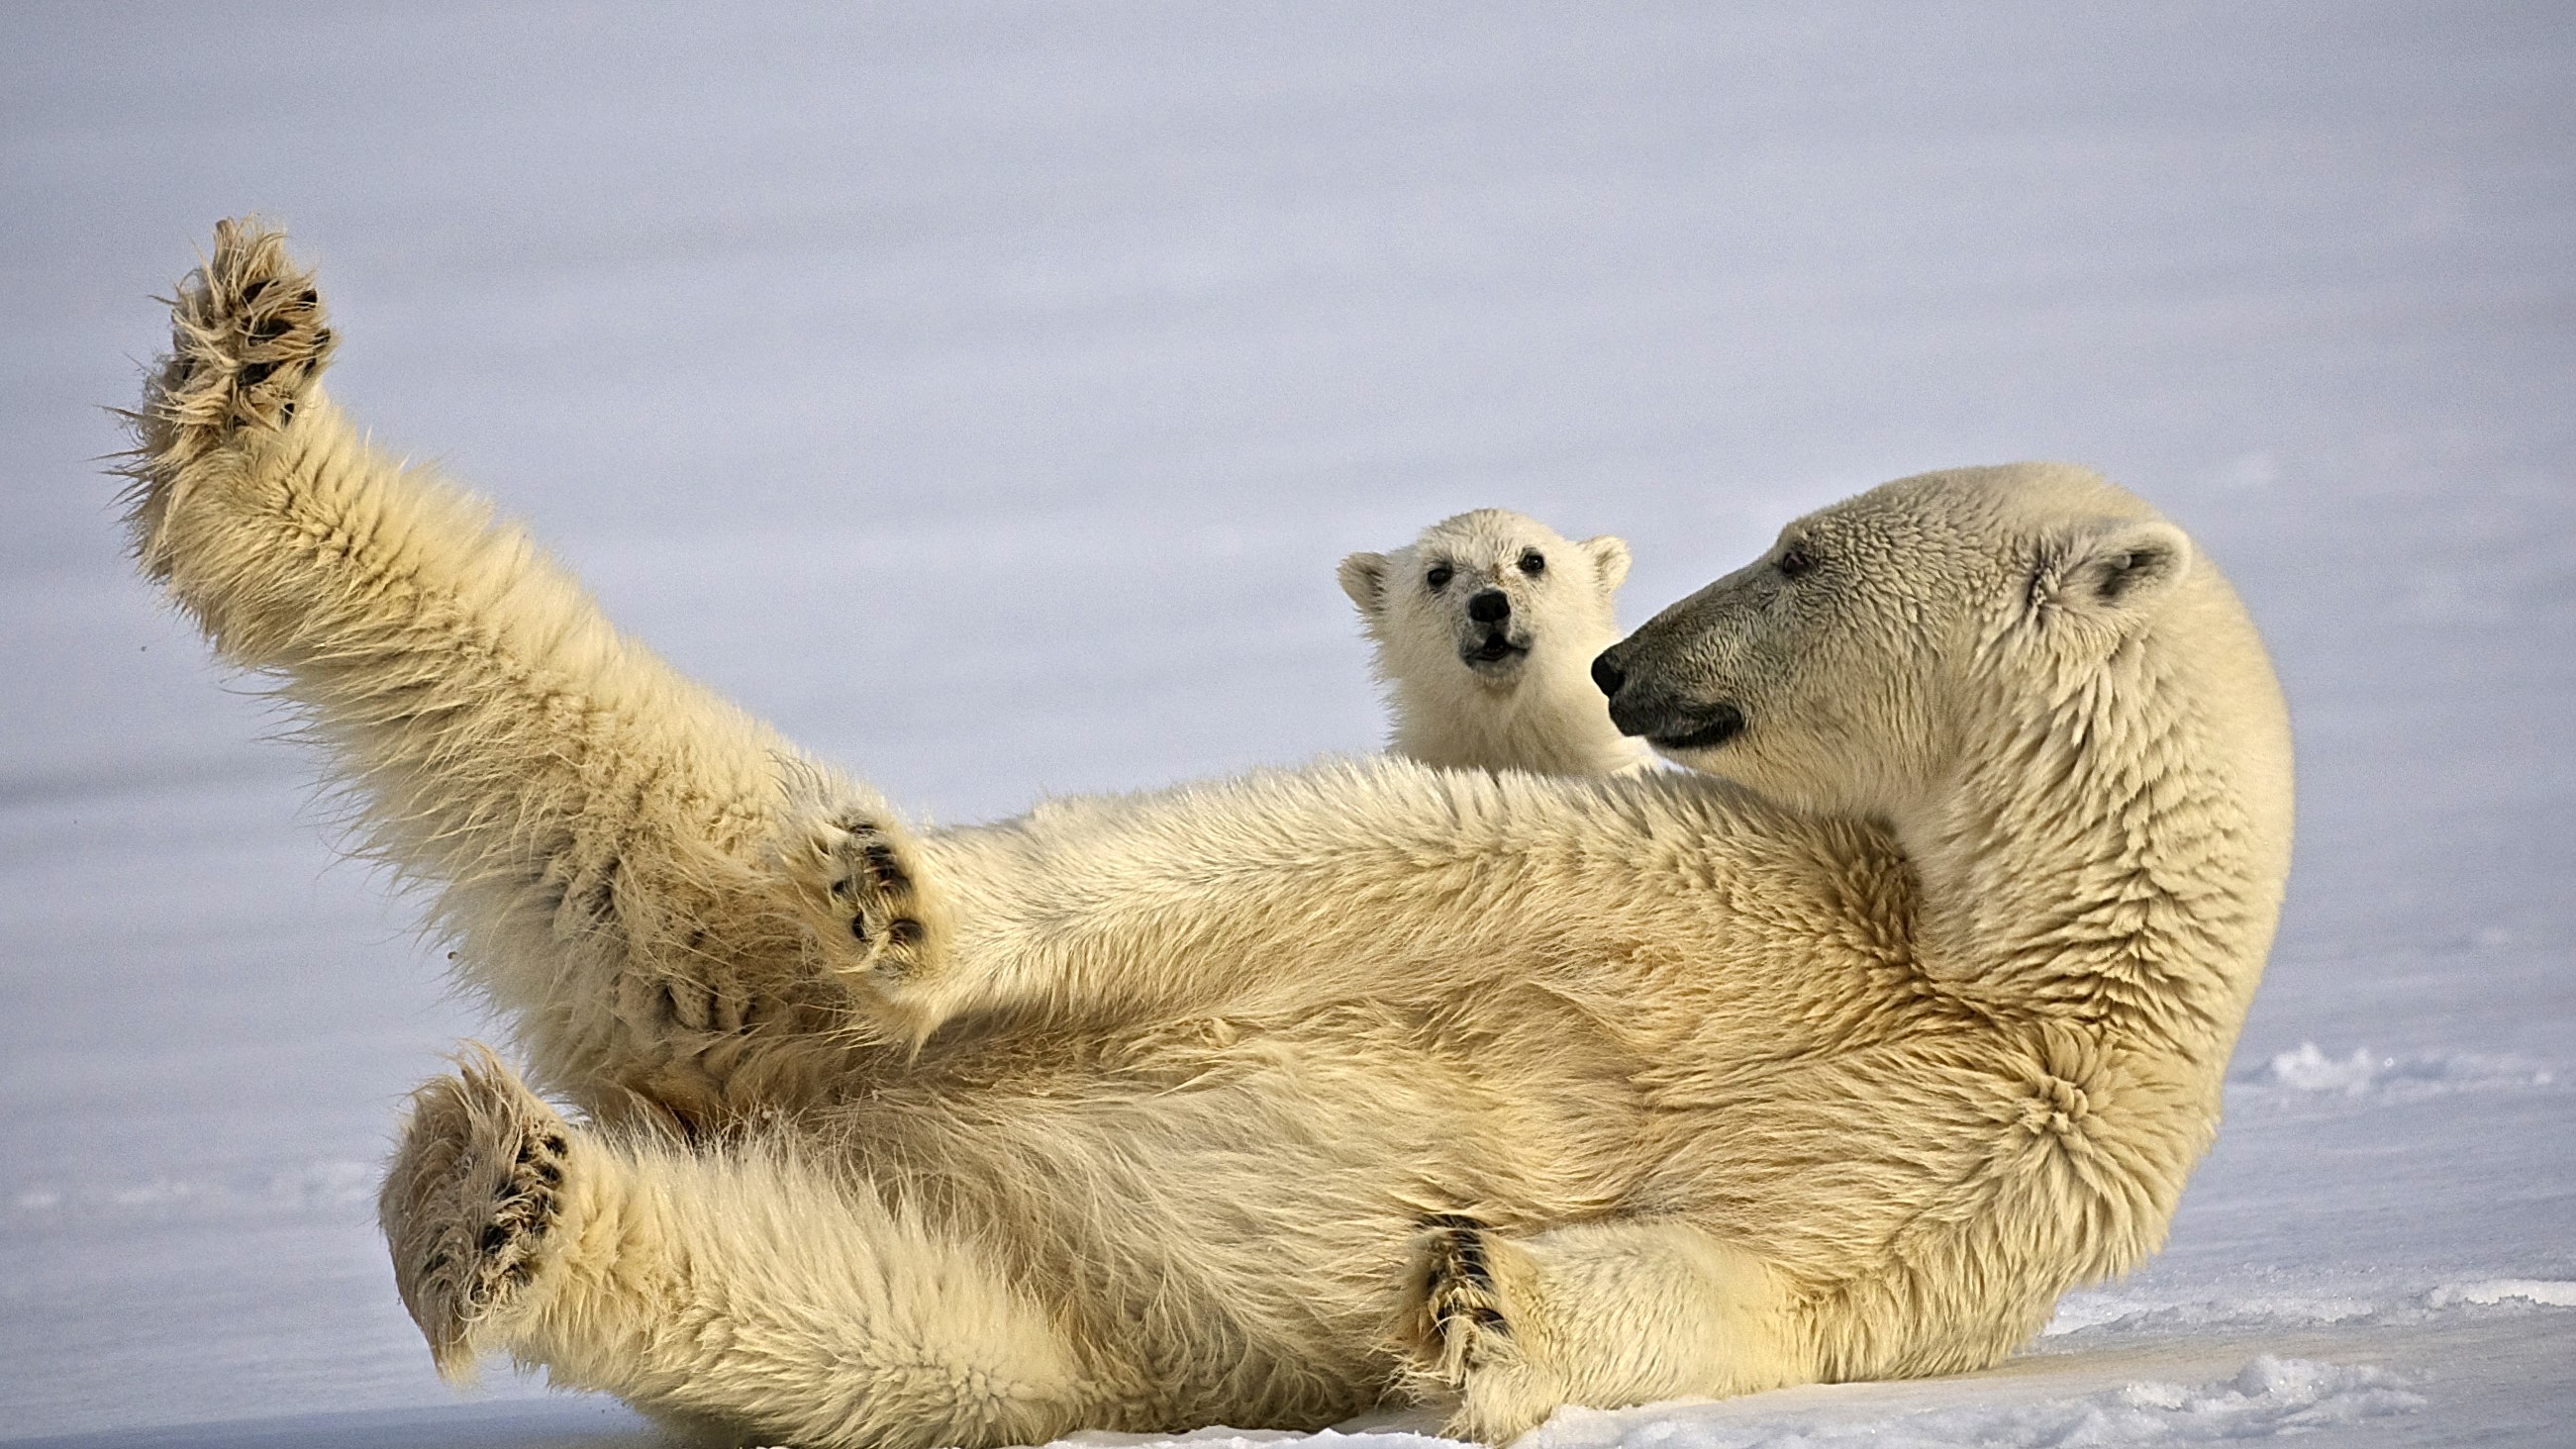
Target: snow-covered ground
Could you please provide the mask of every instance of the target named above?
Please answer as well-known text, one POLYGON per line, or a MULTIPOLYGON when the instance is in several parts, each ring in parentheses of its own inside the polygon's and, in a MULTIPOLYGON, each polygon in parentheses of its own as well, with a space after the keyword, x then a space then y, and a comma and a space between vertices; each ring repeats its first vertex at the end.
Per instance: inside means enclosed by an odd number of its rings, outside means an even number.
POLYGON ((323 266, 345 341, 333 386, 353 412, 506 500, 665 653, 938 819, 992 817, 1047 791, 1129 787, 1373 745, 1378 717, 1333 561, 1487 502, 1633 541, 1632 619, 1750 556, 1793 513, 1891 475, 1956 463, 2045 455, 2093 462, 2162 503, 2227 563, 2277 648, 2302 746, 2302 847, 2282 938, 2234 1071, 2227 1132, 2186 1198, 2168 1252, 2131 1281, 2074 1296, 2036 1350, 1994 1374, 1558 1418, 1542 1445, 2120 1445, 2290 1434, 2324 1444, 2566 1442, 2576 1395, 2576 642, 2576 32, 2562 4, 1758 5, 675 5, 577 7, 35 4, 0 7, 0 833, 0 1437, 79 1435, 84 1445, 640 1445, 636 1420, 500 1373, 466 1404, 439 1386, 391 1291, 368 1200, 398 1096, 476 1025, 380 883, 334 859, 306 802, 310 764, 122 565, 100 455, 162 328, 154 306, 220 214, 267 211, 323 266))

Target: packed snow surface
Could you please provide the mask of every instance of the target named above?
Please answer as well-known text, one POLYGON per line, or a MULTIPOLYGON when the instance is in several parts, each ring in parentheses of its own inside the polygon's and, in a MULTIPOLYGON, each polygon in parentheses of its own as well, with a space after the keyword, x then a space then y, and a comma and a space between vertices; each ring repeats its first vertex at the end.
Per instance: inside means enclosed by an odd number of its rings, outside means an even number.
MULTIPOLYGON (((2091 462, 2160 503, 2230 569, 2278 655, 2301 748, 2301 845, 2281 938, 2228 1085, 2229 1123, 2154 1263, 2128 1281, 2074 1294, 2033 1350, 1988 1375, 1559 1416, 1536 1449, 1831 1445, 2562 1443, 2576 1414, 2576 734, 2576 30, 2559 4, 1780 5, 675 5, 9 5, 0 27, 0 1184, 0 1434, 102 1445, 641 1445, 632 1415, 497 1371, 465 1402, 440 1385, 394 1297, 368 1202, 400 1096, 480 1023, 382 882, 333 860, 304 754, 125 567, 99 462, 165 326, 155 305, 223 214, 268 213, 321 265, 344 340, 334 391, 388 441, 438 456, 556 544, 620 621, 671 658, 936 819, 993 818, 1051 792, 1135 787, 1377 745, 1380 719, 1333 561, 1489 503, 1632 541, 1631 621, 1753 555, 1794 514, 1892 475, 2045 456, 2091 462)), ((1437 1420, 1391 1418, 1311 1439, 1361 1449, 1421 1446, 1437 1420)))

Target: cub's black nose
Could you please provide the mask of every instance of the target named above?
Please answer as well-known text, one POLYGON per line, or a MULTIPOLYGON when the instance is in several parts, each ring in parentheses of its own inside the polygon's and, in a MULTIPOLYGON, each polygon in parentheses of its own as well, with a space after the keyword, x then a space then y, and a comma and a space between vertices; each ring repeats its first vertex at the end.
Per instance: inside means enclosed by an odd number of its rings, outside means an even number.
POLYGON ((1605 651, 1592 662, 1590 672, 1593 680, 1606 697, 1615 696, 1624 682, 1624 672, 1613 660, 1611 651, 1605 651))
POLYGON ((1469 618, 1476 623, 1490 624, 1498 622, 1508 617, 1511 611, 1509 600, 1501 591, 1488 589, 1473 596, 1468 603, 1467 610, 1469 618))

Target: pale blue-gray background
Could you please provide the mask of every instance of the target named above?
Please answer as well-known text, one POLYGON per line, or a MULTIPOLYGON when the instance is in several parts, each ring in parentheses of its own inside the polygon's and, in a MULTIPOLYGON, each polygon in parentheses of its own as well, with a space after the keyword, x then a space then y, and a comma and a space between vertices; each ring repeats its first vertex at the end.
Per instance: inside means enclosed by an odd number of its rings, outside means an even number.
MULTIPOLYGON (((1794 512, 1910 470, 2040 455, 2094 463, 2164 505, 2231 569, 2276 648, 2300 728, 2303 838, 2283 940, 2241 1053, 2231 1126, 2156 1268, 2088 1313, 2321 1331, 2357 1302, 2378 1331, 2460 1281, 2576 1278, 2576 836, 2576 26, 2564 4, 2302 4, 585 6, 6 5, 0 37, 0 1436, 360 1410, 447 1411, 373 1241, 368 1198, 399 1095, 475 1024, 378 880, 334 860, 308 802, 311 763, 124 567, 102 455, 163 326, 156 306, 222 214, 268 213, 319 263, 345 340, 333 390, 388 441, 443 459, 557 546, 621 621, 680 663, 940 820, 1007 814, 1041 792, 1122 788, 1375 745, 1379 718, 1332 562, 1462 507, 1500 503, 1634 543, 1631 621, 1751 555, 1794 512), (2332 1070, 2269 1065, 2309 1042, 2332 1070)), ((2335 1434, 2513 1437, 2575 1412, 2576 1313, 2528 1310, 2510 1333, 2538 1369, 2494 1370, 2439 1323, 2346 1347, 2415 1374, 2428 1405, 2335 1434)))

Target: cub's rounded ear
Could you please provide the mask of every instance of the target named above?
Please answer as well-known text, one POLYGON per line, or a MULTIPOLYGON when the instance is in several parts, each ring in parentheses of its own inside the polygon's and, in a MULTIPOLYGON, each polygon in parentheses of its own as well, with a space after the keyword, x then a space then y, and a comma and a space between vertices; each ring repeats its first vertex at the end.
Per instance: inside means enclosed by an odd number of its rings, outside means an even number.
POLYGON ((1623 540, 1615 536, 1601 535, 1584 540, 1580 546, 1593 561, 1600 588, 1605 595, 1615 592, 1623 583, 1631 564, 1630 550, 1623 540))
POLYGON ((2040 607, 2112 622, 2142 619, 2151 615, 2188 573, 2194 549, 2188 537, 2179 529, 2161 520, 2101 520, 2081 525, 2044 548, 2033 586, 2033 602, 2040 607))
POLYGON ((1338 576, 1341 586, 1365 618, 1375 620, 1384 607, 1384 583, 1388 568, 1388 560, 1384 555, 1373 552, 1356 552, 1344 558, 1338 566, 1338 576))

